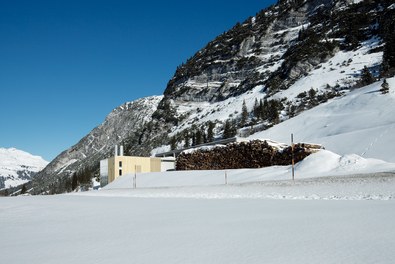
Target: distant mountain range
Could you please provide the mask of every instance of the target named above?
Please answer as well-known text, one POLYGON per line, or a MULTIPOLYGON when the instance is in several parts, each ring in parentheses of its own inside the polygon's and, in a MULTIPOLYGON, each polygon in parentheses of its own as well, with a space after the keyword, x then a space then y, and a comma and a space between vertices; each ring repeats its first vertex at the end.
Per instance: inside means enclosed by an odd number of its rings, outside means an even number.
MULTIPOLYGON (((68 192, 72 175, 77 171, 88 170, 98 176, 99 159, 111 156, 114 144, 123 144, 127 155, 149 155, 153 151, 163 151, 209 140, 209 126, 212 131, 214 139, 224 137, 230 125, 232 133, 242 136, 249 136, 266 131, 278 131, 274 135, 288 135, 293 128, 288 126, 298 116, 318 113, 325 116, 322 112, 306 111, 320 105, 335 101, 342 97, 355 96, 352 90, 365 86, 381 78, 395 76, 395 5, 392 0, 370 1, 346 0, 280 0, 277 4, 259 12, 216 38, 178 67, 164 90, 164 95, 144 98, 122 105, 109 114, 102 125, 94 129, 78 143, 60 154, 41 172, 34 177, 32 194, 68 192), (279 132, 276 127, 287 129, 279 132)), ((317 131, 322 137, 303 137, 304 140, 325 138, 330 143, 330 137, 348 130, 337 127, 336 122, 312 123, 305 127, 298 125, 299 132, 311 129, 311 136, 317 131), (318 123, 327 127, 326 133, 322 132, 325 128, 317 127, 318 123)), ((377 120, 384 111, 378 111, 376 115, 366 115, 366 122, 358 122, 357 129, 372 128, 369 117, 377 120)), ((379 105, 382 98, 378 97, 374 104, 376 108, 391 106, 386 100, 384 105, 379 105)), ((341 108, 327 114, 342 113, 341 108)), ((344 111, 359 110, 347 107, 344 111)), ((352 113, 343 117, 352 119, 352 113)), ((367 105, 371 100, 363 97, 367 105)), ((387 118, 383 126, 392 121, 387 118)), ((345 137, 341 140, 349 140, 353 137, 345 137)), ((380 87, 380 83, 376 83, 374 87, 380 87)), ((365 157, 369 151, 367 144, 365 157)), ((315 120, 307 118, 302 120, 315 120)))
POLYGON ((29 153, 13 148, 0 148, 0 190, 3 189, 17 186, 25 183, 30 181, 35 174, 40 171, 47 166, 48 162, 39 156, 35 156, 29 153))

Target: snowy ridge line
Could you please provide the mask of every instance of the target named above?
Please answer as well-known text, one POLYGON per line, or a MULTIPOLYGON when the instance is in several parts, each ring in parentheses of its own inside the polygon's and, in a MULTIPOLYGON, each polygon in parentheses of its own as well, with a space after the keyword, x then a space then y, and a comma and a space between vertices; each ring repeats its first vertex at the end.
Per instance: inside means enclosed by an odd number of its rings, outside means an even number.
POLYGON ((0 190, 3 189, 10 188, 27 183, 31 179, 33 175, 42 170, 48 163, 42 157, 33 155, 27 152, 13 148, 0 148, 0 190))

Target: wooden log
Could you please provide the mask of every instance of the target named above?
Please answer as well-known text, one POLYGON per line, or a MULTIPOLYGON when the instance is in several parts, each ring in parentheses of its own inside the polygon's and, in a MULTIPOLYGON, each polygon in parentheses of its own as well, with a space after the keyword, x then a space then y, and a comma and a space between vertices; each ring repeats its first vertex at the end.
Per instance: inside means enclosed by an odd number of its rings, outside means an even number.
MULTIPOLYGON (((228 144, 226 147, 218 147, 208 150, 198 150, 186 153, 182 153, 177 157, 176 168, 178 170, 211 170, 249 168, 258 168, 276 165, 290 165, 292 161, 292 149, 290 145, 282 149, 278 149, 270 145, 266 141, 254 140, 249 142, 235 143, 228 144)), ((317 144, 298 143, 294 145, 294 152, 295 162, 299 162, 309 155, 317 151, 323 147, 317 144)))

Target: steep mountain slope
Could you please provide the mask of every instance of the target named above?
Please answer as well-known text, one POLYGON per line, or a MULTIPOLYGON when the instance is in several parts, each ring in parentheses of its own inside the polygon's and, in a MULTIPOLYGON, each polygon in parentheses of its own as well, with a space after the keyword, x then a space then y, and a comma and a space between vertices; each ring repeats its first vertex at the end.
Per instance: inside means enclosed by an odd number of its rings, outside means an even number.
MULTIPOLYGON (((332 98, 347 94, 350 88, 369 84, 363 81, 365 69, 372 79, 381 75, 391 75, 387 68, 395 69, 394 42, 391 37, 395 31, 395 10, 390 1, 331 1, 280 1, 279 4, 262 11, 242 24, 239 24, 213 41, 178 68, 174 76, 169 83, 154 118, 174 125, 170 133, 176 146, 185 146, 186 137, 192 137, 198 130, 207 130, 208 122, 213 120, 220 135, 224 129, 226 121, 230 120, 239 127, 250 127, 239 131, 239 135, 244 136, 277 124, 332 98), (258 116, 253 113, 259 100, 275 101, 279 119, 258 116), (241 123, 242 105, 245 101, 250 119, 241 123)), ((169 150, 169 146, 160 150, 169 150)))
POLYGON ((6 149, 4 148, 0 148, 0 190, 6 188, 14 187, 27 182, 30 181, 35 174, 43 169, 43 168, 49 163, 39 156, 35 156, 29 153, 13 148, 6 149))
POLYGON ((350 89, 367 85, 380 76, 392 76, 395 71, 395 43, 394 38, 395 22, 395 7, 390 0, 379 1, 337 0, 280 0, 277 4, 262 11, 219 36, 178 68, 164 91, 165 96, 135 101, 130 109, 114 111, 102 125, 94 130, 77 144, 57 157, 34 181, 34 193, 41 193, 45 191, 64 192, 72 174, 86 167, 92 171, 98 170, 98 161, 110 153, 114 144, 121 143, 125 145, 127 154, 147 155, 154 147, 162 146, 160 151, 196 143, 198 132, 208 141, 208 127, 212 121, 214 138, 224 136, 227 122, 237 126, 239 135, 245 136, 274 126, 320 104, 339 96, 348 96, 350 89), (272 107, 257 116, 256 105, 260 99, 265 107, 272 107), (244 101, 247 109, 246 118, 241 117, 244 101), (368 81, 364 79, 367 73, 368 81))
POLYGON ((226 119, 232 119, 237 123, 240 116, 243 100, 249 101, 247 105, 251 111, 255 99, 276 99, 282 102, 278 109, 288 111, 292 106, 299 112, 306 108, 292 102, 300 93, 312 89, 321 91, 319 100, 324 101, 341 90, 357 85, 365 66, 376 78, 380 73, 385 75, 383 64, 395 67, 393 59, 394 49, 391 40, 394 30, 394 8, 390 5, 392 1, 350 1, 312 0, 310 1, 281 1, 276 5, 261 12, 218 37, 197 53, 184 64, 180 66, 166 88, 163 99, 154 115, 155 119, 175 124, 173 131, 178 132, 192 125, 198 125, 217 118, 223 124, 226 119), (298 81, 304 82, 304 90, 300 89, 296 94, 283 93, 298 81), (313 84, 311 74, 318 70, 327 75, 313 84))
POLYGON ((149 121, 152 114, 156 109, 158 102, 163 98, 160 96, 152 96, 127 103, 115 109, 109 114, 101 125, 95 128, 75 145, 63 152, 52 161, 44 170, 34 177, 33 185, 35 189, 33 193, 37 194, 48 191, 55 192, 62 192, 67 189, 72 174, 80 169, 87 168, 98 171, 100 159, 108 157, 113 150, 115 145, 120 143, 123 139, 142 129, 145 123, 149 121))
POLYGON ((282 142, 290 142, 290 133, 294 133, 295 140, 298 142, 318 142, 324 145, 326 149, 342 155, 354 153, 366 158, 375 158, 391 162, 395 162, 395 154, 393 150, 395 130, 395 117, 393 114, 395 111, 395 78, 391 78, 387 80, 390 86, 390 90, 388 94, 383 94, 379 91, 381 87, 382 82, 378 82, 373 84, 353 91, 348 95, 331 101, 304 112, 297 116, 273 127, 267 130, 252 135, 251 138, 268 138, 282 142))
POLYGON ((266 84, 273 94, 278 88, 285 88, 323 62, 327 61, 331 57, 340 49, 352 49, 358 47, 359 43, 381 33, 384 29, 384 21, 379 21, 379 17, 386 12, 382 4, 390 5, 390 1, 383 1, 379 4, 349 5, 355 1, 313 0, 304 1, 281 1, 276 5, 259 13, 242 24, 238 24, 229 31, 216 38, 177 69, 175 75, 169 82, 164 94, 164 100, 189 101, 220 101, 226 98, 244 93, 260 84, 266 84), (371 13, 369 16, 363 12, 371 13), (279 85, 278 81, 284 82, 279 85))

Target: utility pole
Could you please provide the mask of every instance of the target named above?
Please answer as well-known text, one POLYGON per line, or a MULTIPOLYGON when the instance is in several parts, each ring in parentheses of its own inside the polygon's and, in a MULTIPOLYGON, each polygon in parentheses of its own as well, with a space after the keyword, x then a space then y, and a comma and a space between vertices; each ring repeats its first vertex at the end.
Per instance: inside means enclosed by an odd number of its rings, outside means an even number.
POLYGON ((294 162, 295 164, 294 159, 294 144, 293 139, 293 135, 291 132, 291 150, 292 154, 291 152, 292 158, 292 179, 294 182, 294 162))

